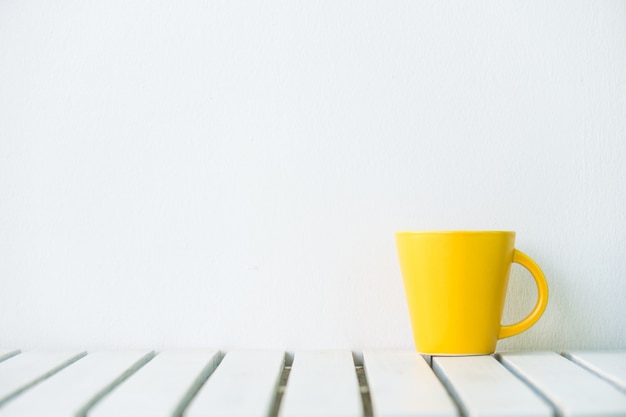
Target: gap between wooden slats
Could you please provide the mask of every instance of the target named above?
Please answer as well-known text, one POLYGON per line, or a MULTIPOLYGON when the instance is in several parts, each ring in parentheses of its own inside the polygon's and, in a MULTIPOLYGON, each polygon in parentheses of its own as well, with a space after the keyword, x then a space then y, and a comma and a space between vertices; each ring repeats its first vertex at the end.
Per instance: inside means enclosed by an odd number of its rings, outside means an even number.
POLYGON ((355 367, 357 378, 359 384, 359 388, 361 396, 361 401, 363 409, 363 417, 373 417, 373 412, 370 393, 369 386, 364 368, 364 366, 357 363, 355 367))
POLYGON ((185 417, 266 417, 272 410, 284 366, 285 356, 284 351, 256 350, 229 351, 218 367, 192 400, 185 412, 185 417))
POLYGON ((38 351, 30 351, 15 356, 0 363, 0 408, 12 399, 33 386, 47 378, 86 355, 86 352, 66 351, 56 351, 52 352, 38 351))
POLYGON ((88 355, 32 388, 6 405, 0 412, 0 417, 58 417, 73 416, 82 417, 89 408, 118 384, 152 358, 154 353, 150 351, 138 351, 112 351, 96 352, 88 355))
POLYGON ((272 408, 269 414, 269 417, 278 417, 278 412, 288 381, 291 369, 291 365, 286 363, 281 374, 280 381, 276 390, 276 394, 275 398, 273 402, 272 408))
POLYGON ((364 366, 368 381, 373 413, 376 417, 427 416, 458 416, 458 410, 442 383, 438 379, 424 358, 414 351, 367 351, 363 353, 364 366))
POLYGON ((363 417, 363 408, 361 402, 361 396, 352 353, 348 351, 318 351, 316 352, 296 352, 294 358, 287 386, 279 410, 279 417, 330 416, 335 417, 363 417))
POLYGON ((557 415, 565 417, 587 417, 626 416, 626 396, 614 386, 601 378, 554 352, 510 352, 497 355, 501 362, 510 370, 531 385, 556 407, 557 415))
POLYGON ((127 379, 108 395, 102 399, 91 409, 86 412, 89 417, 116 417, 130 415, 140 415, 144 417, 179 416, 205 380, 213 371, 218 364, 221 357, 218 351, 202 349, 195 350, 173 350, 160 353, 153 359, 127 379))
POLYGON ((0 349, 0 362, 1 362, 14 356, 20 353, 20 350, 0 349))
POLYGON ((575 351, 562 354, 569 359, 575 362, 617 386, 621 390, 626 392, 626 351, 575 351))
POLYGON ((433 368, 457 401, 463 412, 463 416, 472 417, 476 416, 487 417, 495 417, 521 415, 529 417, 549 417, 553 415, 552 407, 537 395, 526 385, 502 365, 493 356, 463 356, 459 357, 433 357, 433 368))

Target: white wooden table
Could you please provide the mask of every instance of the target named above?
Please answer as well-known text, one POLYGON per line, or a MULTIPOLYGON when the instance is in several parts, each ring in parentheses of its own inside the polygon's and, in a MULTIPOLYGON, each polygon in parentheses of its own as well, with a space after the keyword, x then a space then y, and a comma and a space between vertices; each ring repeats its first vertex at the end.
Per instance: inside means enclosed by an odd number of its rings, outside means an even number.
POLYGON ((82 352, 78 351, 21 351, 14 349, 0 349, 0 417, 17 416, 28 417, 75 416, 103 417, 210 416, 230 417, 261 416, 381 416, 626 416, 626 351, 586 352, 504 352, 489 356, 457 357, 423 357, 412 351, 303 351, 288 355, 280 351, 257 350, 224 352, 208 349, 173 350, 156 353, 148 350, 82 352))

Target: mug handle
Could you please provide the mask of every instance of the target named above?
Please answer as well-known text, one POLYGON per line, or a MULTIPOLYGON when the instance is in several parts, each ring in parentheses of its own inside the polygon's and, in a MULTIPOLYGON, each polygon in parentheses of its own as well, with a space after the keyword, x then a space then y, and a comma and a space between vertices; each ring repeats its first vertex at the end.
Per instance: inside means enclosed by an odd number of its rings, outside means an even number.
POLYGON ((501 326, 498 339, 506 338, 520 333, 526 330, 536 323, 543 313, 547 305, 548 297, 548 286, 544 275, 539 267, 530 257, 515 248, 512 262, 518 263, 527 269, 532 275, 536 283, 538 291, 538 298, 535 306, 528 316, 514 324, 501 326))

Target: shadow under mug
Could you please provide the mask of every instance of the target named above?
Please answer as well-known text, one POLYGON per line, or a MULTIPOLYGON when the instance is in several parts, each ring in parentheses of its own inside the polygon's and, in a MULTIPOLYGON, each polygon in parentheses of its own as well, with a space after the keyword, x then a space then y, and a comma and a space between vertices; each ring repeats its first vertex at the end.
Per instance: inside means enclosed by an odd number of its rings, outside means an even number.
POLYGON ((515 231, 452 231, 412 232, 396 232, 396 243, 416 348, 419 353, 431 355, 469 355, 490 354, 495 351, 497 340, 515 335, 529 329, 540 317, 546 308, 548 299, 548 287, 544 276, 538 265, 529 257, 515 248, 515 231), (502 325, 501 321, 507 290, 510 267, 513 262, 523 265, 534 277, 538 290, 538 301, 530 314, 520 321, 511 325, 502 325))

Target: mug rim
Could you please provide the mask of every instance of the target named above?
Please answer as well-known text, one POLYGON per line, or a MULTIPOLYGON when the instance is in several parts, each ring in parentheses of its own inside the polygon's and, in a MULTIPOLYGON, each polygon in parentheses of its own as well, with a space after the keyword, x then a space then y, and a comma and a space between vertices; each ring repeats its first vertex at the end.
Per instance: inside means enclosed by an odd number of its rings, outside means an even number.
POLYGON ((515 234, 515 231, 509 230, 442 230, 436 231, 438 230, 416 231, 405 230, 401 231, 397 231, 394 233, 398 236, 405 235, 422 235, 429 234, 427 235, 441 234, 439 235, 448 234, 464 235, 477 234, 515 234))

